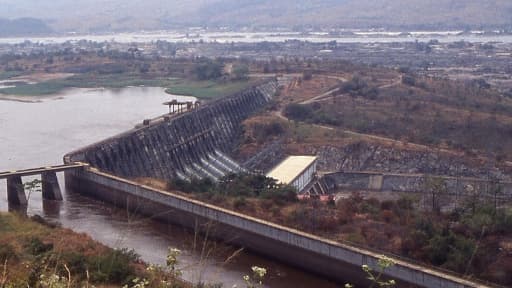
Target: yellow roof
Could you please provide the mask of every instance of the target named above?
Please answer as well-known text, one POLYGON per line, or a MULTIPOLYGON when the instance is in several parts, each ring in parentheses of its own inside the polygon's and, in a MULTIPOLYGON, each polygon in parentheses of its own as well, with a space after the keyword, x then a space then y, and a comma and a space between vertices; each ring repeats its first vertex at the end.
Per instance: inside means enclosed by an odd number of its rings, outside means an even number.
POLYGON ((317 157, 315 156, 290 156, 282 162, 268 173, 266 176, 278 180, 279 183, 290 184, 302 173, 312 164, 316 161, 317 157))

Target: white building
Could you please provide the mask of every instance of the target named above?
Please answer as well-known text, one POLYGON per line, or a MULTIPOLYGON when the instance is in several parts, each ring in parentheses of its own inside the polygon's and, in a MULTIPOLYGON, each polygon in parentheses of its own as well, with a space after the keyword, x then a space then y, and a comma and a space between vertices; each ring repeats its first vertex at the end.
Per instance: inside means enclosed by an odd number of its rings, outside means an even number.
POLYGON ((283 184, 287 184, 295 187, 299 193, 313 180, 314 175, 316 172, 317 160, 317 156, 290 156, 270 171, 266 176, 272 178, 276 179, 279 183, 283 184))

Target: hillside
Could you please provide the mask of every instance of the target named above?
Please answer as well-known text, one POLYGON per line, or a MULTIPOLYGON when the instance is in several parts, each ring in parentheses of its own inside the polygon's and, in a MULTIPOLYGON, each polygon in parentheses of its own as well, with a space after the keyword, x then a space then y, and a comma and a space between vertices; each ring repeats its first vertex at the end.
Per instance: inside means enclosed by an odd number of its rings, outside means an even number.
POLYGON ((49 27, 42 21, 38 19, 28 18, 21 18, 12 20, 0 18, 0 37, 22 35, 41 35, 50 33, 53 30, 49 27))
POLYGON ((356 28, 380 27, 397 28, 403 27, 414 28, 455 28, 510 25, 511 21, 512 3, 508 1, 474 0, 456 1, 450 0, 428 0, 424 1, 416 0, 340 0, 280 1, 249 1, 224 0, 220 7, 211 5, 201 10, 200 16, 207 19, 209 23, 224 25, 235 23, 249 25, 253 22, 257 25, 294 26, 306 26, 310 25, 323 26, 338 26, 356 28))
POLYGON ((505 0, 467 0, 463 1, 445 0, 319 0, 297 1, 285 0, 279 1, 261 0, 257 1, 245 0, 203 0, 195 1, 173 0, 150 0, 144 1, 136 0, 126 1, 114 0, 106 2, 97 0, 84 0, 80 1, 60 0, 50 2, 31 0, 24 1, 0 0, 0 18, 14 19, 24 17, 30 17, 40 19, 57 31, 100 32, 113 31, 166 29, 200 25, 237 27, 246 26, 255 28, 268 27, 281 27, 296 28, 312 26, 317 27, 365 28, 374 27, 421 29, 460 29, 471 28, 475 29, 501 27, 508 28, 512 26, 512 2, 505 0))

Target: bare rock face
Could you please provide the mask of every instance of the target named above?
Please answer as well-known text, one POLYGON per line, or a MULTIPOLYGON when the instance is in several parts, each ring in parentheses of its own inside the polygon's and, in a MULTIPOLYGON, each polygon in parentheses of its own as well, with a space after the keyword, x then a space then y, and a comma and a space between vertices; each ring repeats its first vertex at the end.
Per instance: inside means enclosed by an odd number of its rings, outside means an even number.
POLYGON ((470 177, 483 178, 491 178, 505 180, 510 180, 510 177, 491 163, 482 163, 482 161, 475 159, 465 159, 457 155, 427 151, 406 150, 383 146, 370 144, 361 142, 342 147, 324 146, 310 152, 319 155, 319 170, 324 171, 369 171, 408 174, 428 174, 448 176, 470 177))

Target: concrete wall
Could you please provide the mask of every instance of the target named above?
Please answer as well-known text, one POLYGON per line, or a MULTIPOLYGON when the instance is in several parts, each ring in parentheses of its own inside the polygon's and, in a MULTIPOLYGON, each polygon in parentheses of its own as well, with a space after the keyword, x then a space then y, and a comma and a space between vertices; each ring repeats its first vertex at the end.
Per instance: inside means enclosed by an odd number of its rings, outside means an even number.
MULTIPOLYGON (((324 175, 324 178, 330 190, 341 189, 380 191, 407 192, 421 193, 425 191, 426 183, 427 179, 433 176, 421 174, 393 174, 366 172, 338 172, 324 175)), ((491 181, 483 179, 469 178, 463 177, 459 178, 451 177, 442 177, 436 176, 436 178, 443 180, 450 194, 463 195, 471 193, 471 189, 481 196, 495 197, 494 192, 498 186, 501 190, 499 197, 504 200, 512 200, 512 182, 499 181, 491 181)))
POLYGON ((300 194, 304 189, 305 189, 308 184, 310 184, 313 179, 314 174, 316 170, 317 161, 315 160, 312 164, 295 179, 292 181, 291 185, 295 187, 300 194))
MULTIPOLYGON (((121 207, 125 207, 151 217, 178 224, 194 229, 208 230, 208 233, 229 243, 242 246, 281 261, 342 282, 349 281, 353 283, 364 283, 365 276, 361 271, 360 267, 364 264, 375 267, 379 255, 373 252, 324 239, 295 230, 280 226, 170 193, 154 189, 114 176, 100 172, 93 168, 66 172, 66 185, 69 189, 95 197, 121 207)), ((487 287, 437 271, 402 261, 396 260, 397 264, 387 271, 388 276, 404 283, 410 283, 423 287, 487 287)))
POLYGON ((202 106, 195 110, 180 115, 162 118, 154 123, 122 134, 71 153, 65 156, 65 162, 85 162, 103 171, 107 171, 119 176, 132 178, 137 177, 153 177, 165 179, 175 178, 179 172, 184 174, 185 168, 192 166, 216 151, 227 153, 233 149, 243 120, 269 102, 276 92, 278 82, 274 79, 263 81, 239 93, 202 106))

